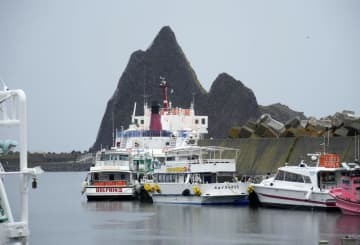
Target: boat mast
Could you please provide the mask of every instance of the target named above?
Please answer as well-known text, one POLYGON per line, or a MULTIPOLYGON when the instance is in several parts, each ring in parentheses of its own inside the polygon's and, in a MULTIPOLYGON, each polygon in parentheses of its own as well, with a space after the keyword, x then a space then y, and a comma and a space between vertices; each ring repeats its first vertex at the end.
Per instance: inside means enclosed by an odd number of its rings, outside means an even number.
POLYGON ((114 120, 114 110, 112 110, 112 138, 113 142, 111 143, 113 143, 113 147, 115 147, 115 138, 116 140, 115 134, 115 130, 114 126, 115 128, 114 123, 115 125, 114 120))
POLYGON ((355 132, 354 141, 355 141, 354 150, 354 157, 356 162, 358 160, 358 156, 359 152, 357 152, 357 148, 359 144, 360 143, 356 141, 359 141, 357 140, 358 136, 357 137, 357 132, 355 132))
POLYGON ((163 108, 165 112, 168 108, 168 99, 167 92, 168 86, 166 81, 164 77, 160 77, 161 80, 160 87, 162 90, 163 104, 163 108))

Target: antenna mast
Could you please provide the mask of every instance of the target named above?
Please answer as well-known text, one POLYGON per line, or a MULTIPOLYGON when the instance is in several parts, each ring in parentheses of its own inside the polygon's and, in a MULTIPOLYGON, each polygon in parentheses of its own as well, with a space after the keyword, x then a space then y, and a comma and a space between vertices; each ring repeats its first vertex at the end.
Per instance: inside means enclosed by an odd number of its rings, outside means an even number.
POLYGON ((166 81, 165 78, 160 76, 161 83, 160 84, 160 88, 162 89, 163 101, 163 109, 166 110, 167 110, 168 106, 168 102, 167 91, 168 86, 166 81))

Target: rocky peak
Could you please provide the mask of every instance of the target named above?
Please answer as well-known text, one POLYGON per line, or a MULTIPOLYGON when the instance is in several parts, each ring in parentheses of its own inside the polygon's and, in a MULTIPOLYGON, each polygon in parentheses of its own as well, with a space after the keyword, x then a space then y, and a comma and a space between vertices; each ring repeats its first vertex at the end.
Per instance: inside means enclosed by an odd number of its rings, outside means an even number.
POLYGON ((135 101, 137 104, 137 109, 136 114, 143 114, 143 101, 145 100, 150 103, 155 100, 160 101, 162 100, 161 90, 159 89, 160 77, 165 77, 170 88, 175 92, 168 96, 174 106, 185 107, 189 107, 194 93, 198 97, 199 101, 204 101, 205 90, 201 85, 197 78, 195 73, 186 58, 181 48, 177 43, 175 35, 169 26, 165 26, 160 31, 148 49, 145 51, 138 50, 132 54, 125 70, 121 76, 114 94, 108 102, 105 113, 103 117, 95 144, 93 145, 92 150, 98 150, 101 145, 109 147, 112 141, 112 122, 114 121, 115 128, 125 127, 126 129, 130 122, 130 118, 135 101))
POLYGON ((259 110, 256 98, 252 90, 244 86, 242 82, 237 80, 228 74, 222 73, 216 78, 211 87, 208 98, 207 112, 209 116, 209 135, 220 137, 226 137, 227 131, 221 129, 225 128, 229 128, 234 125, 241 125, 245 123, 250 119, 257 118, 259 115, 259 110))
POLYGON ((168 26, 164 26, 159 32, 157 35, 149 48, 149 50, 153 50, 153 49, 157 50, 160 49, 164 49, 169 50, 169 48, 171 49, 175 49, 180 48, 178 44, 174 33, 170 27, 168 26))
POLYGON ((125 70, 120 78, 115 92, 108 102, 98 133, 96 141, 90 150, 95 151, 100 149, 100 145, 107 147, 111 146, 112 142, 112 132, 114 128, 127 128, 130 122, 134 103, 137 102, 137 109, 136 114, 139 115, 143 113, 143 103, 145 100, 150 103, 155 100, 160 101, 162 100, 161 90, 159 88, 160 77, 166 77, 169 87, 175 92, 169 95, 169 99, 175 107, 188 108, 195 94, 195 108, 196 114, 208 115, 209 119, 209 137, 226 137, 229 128, 235 125, 243 125, 250 119, 257 119, 260 115, 260 109, 253 91, 245 86, 242 82, 225 73, 221 73, 215 80, 212 85, 209 93, 207 93, 200 83, 195 73, 182 50, 178 44, 174 33, 169 26, 165 26, 160 31, 150 46, 146 51, 139 50, 133 53, 125 70))

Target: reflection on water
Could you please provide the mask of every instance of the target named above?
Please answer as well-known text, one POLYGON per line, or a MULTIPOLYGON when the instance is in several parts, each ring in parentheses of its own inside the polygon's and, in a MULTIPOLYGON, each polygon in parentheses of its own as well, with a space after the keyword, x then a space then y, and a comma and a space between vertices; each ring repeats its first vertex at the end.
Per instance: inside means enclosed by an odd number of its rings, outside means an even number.
POLYGON ((356 234, 360 235, 360 218, 359 216, 345 215, 339 215, 336 221, 336 226, 337 230, 336 232, 344 234, 348 234, 348 233, 352 234, 356 234))
MULTIPOLYGON (((339 244, 341 238, 348 234, 358 234, 360 229, 360 221, 358 217, 344 216, 339 213, 332 213, 313 211, 266 209, 253 209, 246 207, 212 206, 162 205, 153 205, 128 202, 112 202, 84 202, 82 205, 84 209, 96 213, 100 212, 113 213, 114 217, 102 220, 103 222, 92 227, 98 231, 105 230, 118 229, 118 237, 113 237, 114 241, 122 241, 123 237, 126 241, 141 242, 146 242, 146 244, 306 244, 315 244, 320 240, 327 240, 332 244, 339 244)), ((99 233, 99 239, 104 239, 99 233)))
MULTIPOLYGON (((360 217, 346 216, 339 212, 331 213, 316 211, 312 211, 269 209, 252 209, 247 207, 211 206, 161 205, 141 204, 137 202, 125 201, 110 201, 88 202, 80 195, 81 183, 87 173, 44 173, 39 180, 39 188, 30 192, 30 227, 31 231, 30 244, 42 245, 53 244, 83 244, 92 245, 99 244, 103 245, 112 244, 230 244, 318 244, 318 240, 328 240, 330 244, 340 244, 340 239, 347 235, 359 234, 360 228, 360 217)), ((8 192, 12 195, 17 191, 18 185, 11 184, 8 192)))

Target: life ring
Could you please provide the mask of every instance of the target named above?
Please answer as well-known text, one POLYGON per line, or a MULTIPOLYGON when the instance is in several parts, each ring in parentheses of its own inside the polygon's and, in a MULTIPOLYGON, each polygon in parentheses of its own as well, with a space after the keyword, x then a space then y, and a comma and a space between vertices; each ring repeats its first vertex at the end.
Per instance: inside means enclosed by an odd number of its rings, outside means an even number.
POLYGON ((161 193, 161 192, 160 188, 158 184, 154 184, 153 189, 154 187, 154 189, 157 193, 161 193))
POLYGON ((145 191, 150 192, 151 192, 151 188, 152 189, 150 184, 149 183, 145 183, 144 186, 145 191))
POLYGON ((192 189, 194 194, 194 195, 199 196, 201 195, 201 190, 200 189, 196 184, 195 187, 194 185, 192 189))

